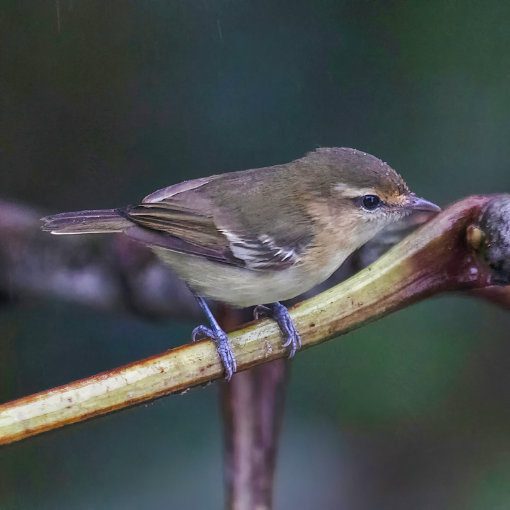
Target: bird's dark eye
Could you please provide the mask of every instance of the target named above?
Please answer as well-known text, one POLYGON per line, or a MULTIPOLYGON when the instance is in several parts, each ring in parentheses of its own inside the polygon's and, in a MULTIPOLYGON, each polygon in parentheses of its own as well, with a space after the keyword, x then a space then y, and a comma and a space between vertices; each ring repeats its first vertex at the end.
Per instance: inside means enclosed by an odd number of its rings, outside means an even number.
POLYGON ((369 211, 372 211, 376 209, 381 203, 381 199, 376 195, 368 194, 370 195, 366 195, 361 198, 361 204, 363 208, 369 211))

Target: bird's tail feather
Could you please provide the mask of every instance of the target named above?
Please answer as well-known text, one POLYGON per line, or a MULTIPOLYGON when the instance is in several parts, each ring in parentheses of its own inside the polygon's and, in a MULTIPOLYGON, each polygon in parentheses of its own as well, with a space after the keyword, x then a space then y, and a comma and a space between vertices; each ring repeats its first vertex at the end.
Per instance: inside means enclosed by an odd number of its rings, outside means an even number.
POLYGON ((51 232, 53 234, 60 234, 64 235, 69 234, 104 233, 122 232, 132 224, 129 220, 122 215, 121 211, 114 209, 106 209, 104 210, 90 210, 62 213, 42 218, 42 230, 51 232))

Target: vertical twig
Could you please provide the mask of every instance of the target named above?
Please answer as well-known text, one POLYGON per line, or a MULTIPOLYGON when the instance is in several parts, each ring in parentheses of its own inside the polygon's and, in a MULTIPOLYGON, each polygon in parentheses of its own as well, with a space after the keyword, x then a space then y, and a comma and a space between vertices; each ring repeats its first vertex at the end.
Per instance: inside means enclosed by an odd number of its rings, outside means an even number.
MULTIPOLYGON (((279 359, 270 363, 236 374, 229 384, 223 384, 221 395, 224 421, 225 455, 226 505, 227 510, 249 510, 253 509, 268 510, 272 508, 273 484, 279 433, 283 416, 286 384, 289 364, 286 360, 279 359)), ((244 320, 241 312, 225 308, 221 314, 222 325, 227 329, 237 328, 244 320)))

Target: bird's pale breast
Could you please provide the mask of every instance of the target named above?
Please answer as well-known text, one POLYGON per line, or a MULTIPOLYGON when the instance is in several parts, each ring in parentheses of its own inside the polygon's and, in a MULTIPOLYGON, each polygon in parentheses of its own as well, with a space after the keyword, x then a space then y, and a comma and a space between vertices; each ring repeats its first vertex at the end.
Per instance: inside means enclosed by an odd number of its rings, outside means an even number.
POLYGON ((154 252, 167 264, 200 295, 238 307, 245 307, 290 299, 304 293, 325 280, 337 269, 349 254, 344 252, 336 252, 335 256, 325 263, 312 267, 306 264, 299 264, 280 271, 259 271, 246 269, 210 261, 205 258, 182 254, 161 248, 153 247, 154 252))

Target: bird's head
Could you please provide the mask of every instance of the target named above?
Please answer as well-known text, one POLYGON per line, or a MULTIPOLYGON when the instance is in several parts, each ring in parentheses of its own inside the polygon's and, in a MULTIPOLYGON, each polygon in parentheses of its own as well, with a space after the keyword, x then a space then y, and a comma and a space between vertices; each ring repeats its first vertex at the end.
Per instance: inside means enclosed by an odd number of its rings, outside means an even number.
POLYGON ((342 148, 322 148, 307 155, 305 159, 324 170, 325 179, 322 186, 323 197, 327 197, 327 206, 331 211, 331 217, 335 218, 336 228, 349 233, 352 241, 356 240, 359 247, 388 225, 395 222, 416 211, 439 212, 440 208, 430 201, 420 198, 410 191, 407 185, 400 175, 388 165, 374 156, 354 149, 342 148))

